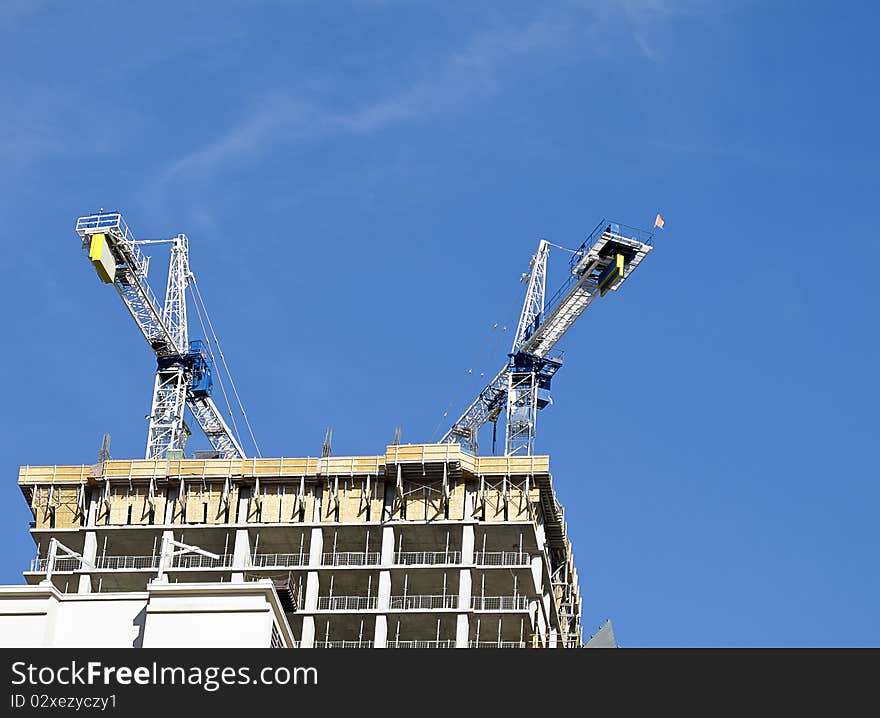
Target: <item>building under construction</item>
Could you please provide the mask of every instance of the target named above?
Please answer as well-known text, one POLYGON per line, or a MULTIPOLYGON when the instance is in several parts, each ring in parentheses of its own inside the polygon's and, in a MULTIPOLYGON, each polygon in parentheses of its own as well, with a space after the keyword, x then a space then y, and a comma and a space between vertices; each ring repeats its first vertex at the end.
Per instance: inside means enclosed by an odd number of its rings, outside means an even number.
POLYGON ((436 444, 389 444, 380 455, 332 456, 328 440, 321 458, 246 458, 235 424, 231 430, 212 397, 213 378, 224 358, 189 264, 186 236, 173 237, 165 300, 160 306, 146 279, 149 261, 134 238, 119 213, 81 217, 76 228, 102 281, 115 287, 156 356, 157 365, 145 460, 112 460, 105 446, 96 465, 22 466, 17 482, 34 515, 30 530, 37 554, 24 574, 27 585, 0 587, 0 642, 8 645, 368 647, 582 647, 580 590, 564 514, 554 492, 548 456, 533 454, 537 412, 550 404, 550 380, 562 364, 553 347, 593 300, 620 286, 651 249, 650 235, 604 221, 571 256, 567 278, 558 292, 545 302, 548 242, 542 240, 529 268, 526 295, 511 353, 501 370, 436 444), (503 456, 479 456, 477 438, 481 426, 501 420, 505 431, 503 456), (214 449, 185 459, 185 408, 201 427, 214 449), (207 342, 188 340, 186 291, 192 294, 207 342))

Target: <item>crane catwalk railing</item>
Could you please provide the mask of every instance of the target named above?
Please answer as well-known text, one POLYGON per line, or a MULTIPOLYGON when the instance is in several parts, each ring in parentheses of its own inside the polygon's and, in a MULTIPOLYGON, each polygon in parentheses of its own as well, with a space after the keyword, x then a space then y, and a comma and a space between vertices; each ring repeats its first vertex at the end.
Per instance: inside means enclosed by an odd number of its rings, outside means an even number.
MULTIPOLYGON (((602 220, 577 250, 552 245, 572 253, 567 276, 560 288, 545 303, 548 252, 550 244, 542 239, 529 267, 529 281, 508 363, 465 410, 441 439, 441 443, 460 442, 476 452, 478 431, 489 421, 496 422, 505 404, 508 408, 505 426, 505 455, 533 452, 537 419, 536 412, 541 406, 534 391, 523 391, 514 396, 506 377, 519 373, 517 359, 531 357, 540 365, 548 366, 550 353, 565 334, 596 298, 618 288, 651 250, 653 234, 617 223, 602 220), (511 408, 514 404, 523 409, 522 416, 513 421, 511 408)), ((541 379, 544 386, 534 387, 535 377, 530 378, 529 389, 549 391, 552 372, 545 372, 541 379)))
POLYGON ((117 252, 123 259, 124 266, 114 284, 131 312, 148 342, 155 347, 165 347, 159 349, 160 353, 182 351, 186 348, 176 347, 173 336, 163 321, 160 309, 161 305, 147 280, 149 260, 142 252, 126 223, 120 213, 107 213, 82 217, 77 220, 76 232, 84 240, 94 234, 101 232, 111 235, 114 239, 117 252))
MULTIPOLYGON (((112 283, 159 361, 151 409, 146 458, 162 458, 170 451, 182 451, 184 438, 184 410, 186 404, 214 449, 221 458, 244 458, 245 454, 240 443, 210 396, 211 382, 193 387, 194 370, 190 362, 186 306, 186 290, 190 280, 196 284, 188 262, 188 241, 182 233, 175 238, 137 241, 119 212, 102 213, 78 218, 75 229, 86 249, 99 248, 94 239, 96 235, 103 235, 99 254, 106 252, 111 255, 113 265, 110 269, 90 254, 103 280, 112 283), (150 260, 141 250, 141 245, 172 243, 171 257, 164 303, 160 303, 147 279, 150 260)), ((209 326, 214 344, 223 356, 200 292, 198 300, 209 326)), ((223 366, 229 374, 224 357, 223 366)), ((229 380, 236 391, 230 374, 229 380)))

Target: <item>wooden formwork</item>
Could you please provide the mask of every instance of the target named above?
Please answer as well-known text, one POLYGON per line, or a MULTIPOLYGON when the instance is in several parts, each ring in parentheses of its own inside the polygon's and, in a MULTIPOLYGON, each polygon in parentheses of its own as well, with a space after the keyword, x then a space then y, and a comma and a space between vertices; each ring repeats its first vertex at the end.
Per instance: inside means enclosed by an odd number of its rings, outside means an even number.
POLYGON ((549 476, 548 456, 504 457, 476 457, 455 444, 387 445, 384 455, 260 459, 112 460, 96 465, 20 467, 19 484, 32 506, 38 527, 80 525, 84 490, 99 490, 98 523, 139 525, 165 522, 168 491, 175 491, 172 523, 200 523, 219 524, 238 522, 284 523, 317 520, 325 522, 356 522, 382 520, 385 486, 392 481, 396 489, 390 518, 423 521, 446 519, 461 520, 483 515, 488 521, 528 520, 539 500, 531 483, 525 496, 527 478, 539 474, 549 476), (239 512, 239 493, 242 487, 251 487, 246 512, 239 512), (470 500, 464 486, 468 483, 478 492, 476 504, 470 500), (318 490, 322 493, 320 516, 315 517, 314 507, 318 490), (47 503, 50 490, 54 492, 51 506, 47 503), (401 466, 405 480, 400 481, 401 466))

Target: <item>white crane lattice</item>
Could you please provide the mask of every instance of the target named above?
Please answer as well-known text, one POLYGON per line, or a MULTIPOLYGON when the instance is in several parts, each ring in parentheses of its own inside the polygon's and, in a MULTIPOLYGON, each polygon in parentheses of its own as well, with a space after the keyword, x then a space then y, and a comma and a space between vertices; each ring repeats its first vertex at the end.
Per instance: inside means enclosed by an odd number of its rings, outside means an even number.
POLYGON ((245 454, 238 439, 228 425, 211 397, 212 379, 211 351, 200 340, 190 342, 188 335, 186 290, 193 277, 189 264, 188 238, 183 233, 171 239, 138 241, 134 238, 121 214, 103 212, 78 218, 75 229, 104 283, 113 284, 157 359, 157 366, 149 422, 146 458, 155 459, 168 456, 170 452, 182 452, 189 431, 184 420, 185 410, 188 406, 219 458, 244 458, 245 454), (170 262, 164 302, 160 305, 147 280, 150 259, 141 251, 144 244, 171 244, 170 262))

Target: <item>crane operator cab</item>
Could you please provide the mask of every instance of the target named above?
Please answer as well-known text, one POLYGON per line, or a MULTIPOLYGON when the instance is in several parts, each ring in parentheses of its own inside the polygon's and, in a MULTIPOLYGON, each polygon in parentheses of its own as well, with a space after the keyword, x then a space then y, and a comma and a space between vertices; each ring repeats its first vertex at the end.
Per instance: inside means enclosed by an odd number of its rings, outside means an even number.
POLYGON ((580 276, 587 275, 594 279, 601 297, 611 290, 617 290, 651 250, 651 235, 644 231, 609 222, 600 224, 587 241, 579 248, 572 261, 572 274, 580 276))

